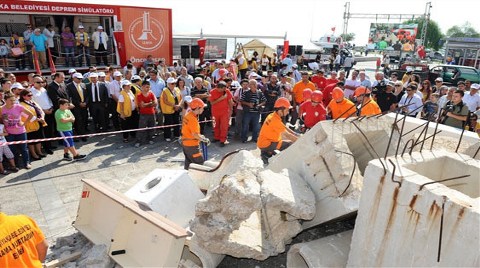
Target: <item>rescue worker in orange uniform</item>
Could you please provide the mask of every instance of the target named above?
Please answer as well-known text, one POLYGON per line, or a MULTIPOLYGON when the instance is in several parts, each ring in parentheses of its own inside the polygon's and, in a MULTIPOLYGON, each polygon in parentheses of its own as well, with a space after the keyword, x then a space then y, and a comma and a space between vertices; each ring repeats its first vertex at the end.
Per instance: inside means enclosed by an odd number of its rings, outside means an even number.
POLYGON ((356 89, 353 96, 357 98, 358 105, 357 107, 359 111, 359 116, 365 116, 381 114, 381 110, 377 103, 371 98, 371 91, 367 88, 362 86, 357 88, 356 89))
POLYGON ((328 105, 327 108, 328 113, 332 113, 331 114, 332 119, 342 118, 346 118, 357 113, 356 112, 355 104, 349 100, 344 97, 344 94, 342 89, 338 87, 337 87, 333 89, 332 94, 332 99, 328 105))
POLYGON ((206 105, 200 98, 195 98, 190 102, 189 106, 191 110, 187 112, 182 121, 182 127, 181 131, 182 135, 182 139, 183 152, 185 156, 185 160, 184 169, 188 170, 190 163, 202 164, 204 163, 204 159, 199 147, 201 141, 208 145, 210 144, 210 140, 200 133, 200 127, 198 119, 198 116, 203 113, 204 109, 206 105))
POLYGON ((258 138, 257 145, 261 152, 261 157, 264 164, 268 164, 268 159, 275 154, 275 150, 279 150, 281 151, 287 148, 294 142, 297 140, 297 134, 285 126, 283 122, 283 118, 289 114, 289 109, 292 108, 288 99, 282 97, 277 99, 274 105, 274 112, 268 115, 262 127, 258 138), (284 134, 289 140, 282 140, 282 134, 284 134))

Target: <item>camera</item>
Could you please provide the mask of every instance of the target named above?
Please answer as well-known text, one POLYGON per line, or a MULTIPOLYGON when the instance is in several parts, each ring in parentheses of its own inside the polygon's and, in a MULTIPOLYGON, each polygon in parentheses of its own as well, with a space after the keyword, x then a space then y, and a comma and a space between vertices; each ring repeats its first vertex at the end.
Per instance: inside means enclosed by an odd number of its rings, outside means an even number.
POLYGON ((445 107, 445 113, 452 112, 453 112, 454 108, 454 105, 452 104, 447 104, 445 107))

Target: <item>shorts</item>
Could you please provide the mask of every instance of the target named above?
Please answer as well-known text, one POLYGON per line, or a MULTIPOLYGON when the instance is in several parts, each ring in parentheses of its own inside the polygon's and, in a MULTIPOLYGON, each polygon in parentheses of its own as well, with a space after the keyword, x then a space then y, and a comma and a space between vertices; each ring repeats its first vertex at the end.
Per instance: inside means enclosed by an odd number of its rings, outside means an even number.
POLYGON ((4 146, 0 146, 0 164, 3 160, 3 155, 5 155, 7 159, 13 159, 14 157, 14 156, 12 152, 8 146, 9 145, 2 145, 4 146))
POLYGON ((63 139, 64 146, 68 148, 70 147, 74 147, 74 143, 73 138, 72 138, 68 136, 73 136, 73 131, 71 130, 69 131, 58 131, 60 136, 62 137, 66 137, 63 139), (67 137, 69 137, 69 138, 65 138, 67 137))

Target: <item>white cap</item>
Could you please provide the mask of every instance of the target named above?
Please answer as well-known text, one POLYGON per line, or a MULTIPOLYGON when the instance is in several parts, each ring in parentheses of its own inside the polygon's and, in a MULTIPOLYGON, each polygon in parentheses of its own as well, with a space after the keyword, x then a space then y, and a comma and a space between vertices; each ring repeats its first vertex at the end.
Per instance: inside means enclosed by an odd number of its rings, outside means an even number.
POLYGON ((258 77, 259 75, 257 73, 253 72, 251 72, 248 77, 249 79, 258 77))
POLYGON ((188 103, 192 102, 193 98, 192 97, 187 95, 187 96, 184 97, 184 101, 187 103, 188 103))
POLYGON ((118 71, 115 71, 113 74, 114 77, 118 76, 122 76, 122 73, 118 71))
POLYGON ((105 72, 98 72, 98 76, 101 77, 106 77, 106 76, 105 72))
POLYGON ((127 80, 123 80, 122 79, 121 84, 122 87, 126 85, 131 85, 131 82, 127 80))
POLYGON ((471 89, 476 89, 476 90, 480 89, 480 84, 476 83, 474 83, 471 85, 471 89))
POLYGON ((437 81, 443 82, 443 78, 439 77, 438 77, 434 80, 437 81))
POLYGON ((82 25, 80 25, 79 24, 78 29, 84 29, 84 26, 82 25))
POLYGON ((103 30, 103 27, 102 26, 98 26, 97 29, 99 30, 103 30))
POLYGON ((406 70, 406 72, 413 72, 413 68, 409 67, 407 67, 406 70))
POLYGON ((98 78, 98 74, 94 72, 93 72, 89 74, 89 77, 92 78, 98 78))
POLYGON ((22 85, 21 83, 15 82, 17 83, 13 83, 10 88, 11 89, 25 89, 22 85))
POLYGON ((141 80, 141 77, 138 75, 134 75, 131 77, 131 81, 136 80, 141 80))
POLYGON ((78 72, 74 69, 72 68, 70 69, 69 69, 68 73, 71 74, 78 72))
POLYGON ((237 55, 237 57, 242 56, 244 54, 242 52, 238 52, 237 55))
POLYGON ((292 68, 298 68, 298 65, 296 64, 294 64, 293 63, 292 68))
POLYGON ((169 77, 166 82, 167 84, 176 83, 177 80, 175 78, 171 77, 169 77))
POLYGON ((81 73, 76 72, 76 73, 73 74, 72 77, 73 78, 83 79, 83 77, 81 73))

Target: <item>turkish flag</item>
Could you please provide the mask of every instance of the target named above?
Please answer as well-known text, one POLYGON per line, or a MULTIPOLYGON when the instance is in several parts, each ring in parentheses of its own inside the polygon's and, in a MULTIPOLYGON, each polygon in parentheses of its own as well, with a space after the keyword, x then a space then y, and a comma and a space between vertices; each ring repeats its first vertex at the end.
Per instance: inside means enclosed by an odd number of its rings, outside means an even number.
POLYGON ((337 27, 332 27, 331 30, 333 32, 335 32, 336 28, 337 27))
POLYGON ((208 40, 204 39, 199 39, 198 38, 197 43, 199 47, 199 53, 200 51, 199 55, 200 63, 204 63, 203 62, 205 51, 206 41, 208 40))
POLYGON ((33 59, 36 72, 38 75, 42 75, 42 73, 39 65, 38 56, 35 49, 32 49, 33 59))
POLYGON ((282 56, 282 61, 285 58, 289 51, 289 42, 288 40, 284 40, 284 44, 282 56))

